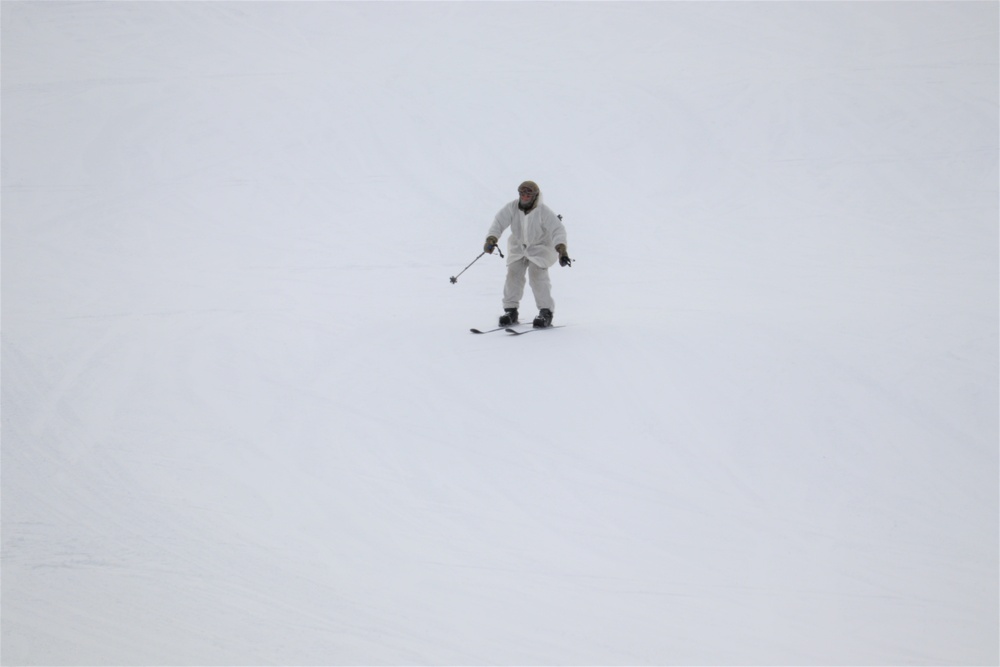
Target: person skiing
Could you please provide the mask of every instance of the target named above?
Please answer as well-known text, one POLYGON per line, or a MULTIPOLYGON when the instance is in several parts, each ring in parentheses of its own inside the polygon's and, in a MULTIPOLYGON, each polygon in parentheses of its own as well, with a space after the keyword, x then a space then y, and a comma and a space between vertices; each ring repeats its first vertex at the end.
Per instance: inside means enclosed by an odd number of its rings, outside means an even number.
POLYGON ((543 203, 539 186, 534 181, 524 181, 518 188, 518 198, 501 208, 489 229, 484 250, 491 254, 503 232, 510 227, 511 233, 508 239, 507 271, 503 294, 504 314, 499 317, 500 327, 519 323, 519 304, 524 292, 526 272, 539 314, 533 321, 533 327, 542 328, 552 325, 555 306, 551 294, 551 282, 547 269, 558 260, 561 266, 571 266, 572 262, 567 253, 567 234, 561 218, 543 203))

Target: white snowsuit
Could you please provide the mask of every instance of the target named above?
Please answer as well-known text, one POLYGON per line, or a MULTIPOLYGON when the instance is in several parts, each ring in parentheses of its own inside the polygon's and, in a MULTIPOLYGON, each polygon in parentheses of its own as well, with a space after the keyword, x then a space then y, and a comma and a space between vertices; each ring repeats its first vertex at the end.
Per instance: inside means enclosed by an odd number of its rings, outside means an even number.
POLYGON ((554 246, 567 243, 566 232, 562 222, 551 209, 544 204, 539 193, 535 207, 527 214, 520 209, 518 199, 508 203, 497 213, 487 235, 499 239, 504 231, 509 228, 511 232, 508 240, 507 275, 504 289, 503 308, 517 308, 524 292, 526 270, 538 310, 547 309, 554 311, 548 268, 557 262, 559 256, 554 246))

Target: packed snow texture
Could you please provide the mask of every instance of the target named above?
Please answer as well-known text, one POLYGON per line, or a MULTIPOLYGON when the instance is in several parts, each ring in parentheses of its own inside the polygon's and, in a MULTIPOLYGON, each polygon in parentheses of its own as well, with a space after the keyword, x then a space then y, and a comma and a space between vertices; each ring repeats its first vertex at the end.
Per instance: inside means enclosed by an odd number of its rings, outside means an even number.
MULTIPOLYGON (((2 2, 2 662, 7 665, 680 664, 998 664, 998 3, 45 3, 2 2), (552 267, 558 329, 529 336, 470 335, 499 316, 504 261, 486 254, 453 284, 448 280, 480 253, 488 225, 522 180, 534 179, 567 226, 572 268, 552 267)), ((529 290, 521 312, 535 314, 529 290)))

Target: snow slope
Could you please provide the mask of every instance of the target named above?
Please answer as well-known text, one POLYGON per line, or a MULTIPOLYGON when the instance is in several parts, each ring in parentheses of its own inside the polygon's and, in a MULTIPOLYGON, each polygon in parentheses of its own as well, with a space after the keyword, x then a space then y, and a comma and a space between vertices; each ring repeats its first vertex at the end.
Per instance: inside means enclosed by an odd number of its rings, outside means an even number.
POLYGON ((2 2, 2 661, 4 665, 425 664, 998 664, 998 634, 998 3, 43 3, 6 1, 2 2), (492 216, 530 177, 565 220, 574 267, 552 269, 559 330, 522 337, 469 335, 499 315, 503 261, 484 256, 453 285, 447 281, 478 254, 492 216))

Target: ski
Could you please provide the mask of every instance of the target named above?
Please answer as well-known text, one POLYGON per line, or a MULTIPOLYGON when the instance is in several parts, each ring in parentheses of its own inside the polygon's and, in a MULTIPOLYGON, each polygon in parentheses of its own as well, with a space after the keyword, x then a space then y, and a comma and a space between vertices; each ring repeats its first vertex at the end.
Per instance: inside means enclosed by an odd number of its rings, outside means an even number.
POLYGON ((524 330, 517 330, 509 328, 506 328, 505 331, 511 334, 516 335, 520 335, 533 332, 540 331, 557 328, 561 328, 567 325, 550 325, 546 327, 535 328, 524 330))
POLYGON ((503 330, 509 331, 510 327, 524 324, 528 323, 518 323, 517 325, 513 325, 501 326, 496 328, 484 330, 480 330, 475 328, 470 329, 470 332, 477 334, 484 334, 491 333, 503 330))

